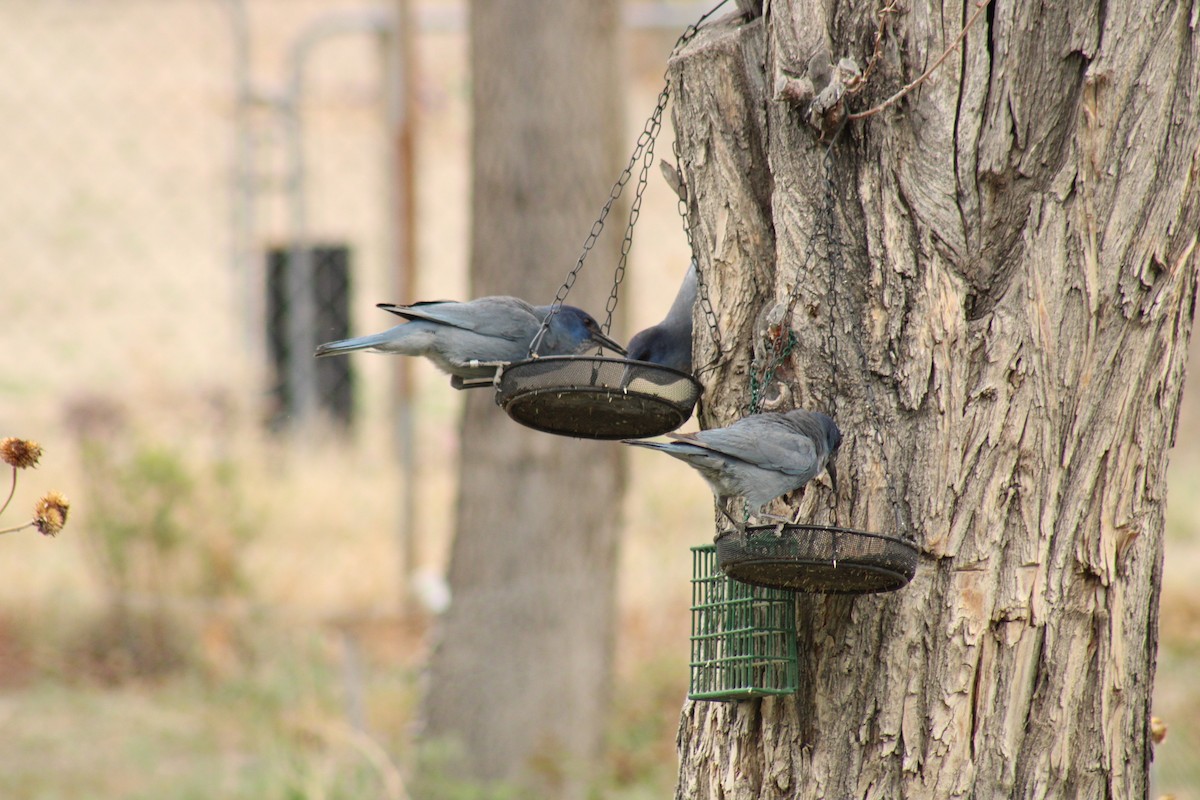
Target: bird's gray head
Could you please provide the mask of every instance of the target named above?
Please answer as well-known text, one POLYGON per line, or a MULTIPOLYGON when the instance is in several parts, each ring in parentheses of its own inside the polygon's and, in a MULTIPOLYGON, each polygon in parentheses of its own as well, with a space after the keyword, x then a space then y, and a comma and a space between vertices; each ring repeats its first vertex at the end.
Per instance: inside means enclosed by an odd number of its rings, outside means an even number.
POLYGON ((639 332, 629 340, 628 359, 655 363, 685 372, 692 372, 692 315, 697 295, 698 281, 696 262, 692 260, 677 295, 663 322, 639 332))
POLYGON ((624 348, 604 333, 598 323, 590 314, 574 306, 562 305, 556 314, 551 318, 548 336, 552 344, 569 353, 580 352, 596 346, 601 346, 622 355, 627 352, 624 348))
POLYGON ((823 441, 828 451, 825 468, 830 477, 833 490, 837 492, 837 477, 836 460, 842 440, 842 434, 833 419, 821 412, 815 412, 797 411, 788 414, 796 414, 801 427, 819 446, 823 441))
POLYGON ((830 477, 832 489, 837 494, 837 477, 836 460, 842 439, 842 434, 832 418, 820 412, 813 412, 823 432, 829 448, 829 453, 826 463, 826 470, 830 477))
POLYGON ((664 341, 668 336, 662 328, 655 326, 636 333, 629 341, 627 349, 627 354, 630 359, 636 360, 657 362, 658 353, 664 349, 664 341))
POLYGON ((842 441, 842 435, 834 420, 827 415, 821 412, 813 412, 813 416, 820 428, 828 445, 831 458, 835 456, 839 448, 842 441))

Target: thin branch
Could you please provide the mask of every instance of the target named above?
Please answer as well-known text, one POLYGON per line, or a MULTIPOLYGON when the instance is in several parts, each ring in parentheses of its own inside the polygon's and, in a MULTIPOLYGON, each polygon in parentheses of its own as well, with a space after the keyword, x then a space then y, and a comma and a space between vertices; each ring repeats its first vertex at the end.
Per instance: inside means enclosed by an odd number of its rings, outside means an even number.
POLYGON ((16 532, 34 526, 34 521, 32 520, 21 525, 1 530, 0 531, 0 535, 16 532))
POLYGON ((17 481, 17 469, 14 465, 12 468, 12 481, 9 494, 3 505, 0 508, 0 515, 6 510, 14 495, 17 481))
POLYGON ((879 20, 874 39, 872 54, 861 74, 854 82, 855 86, 847 88, 849 93, 856 94, 867 85, 867 80, 874 70, 882 56, 883 39, 888 15, 898 13, 897 8, 898 0, 887 0, 886 4, 879 9, 877 13, 879 20))
POLYGON ((981 0, 977 4, 977 8, 954 41, 924 73, 880 104, 866 111, 849 114, 847 120, 854 121, 864 119, 879 113, 897 102, 925 81, 949 56, 961 43, 974 23, 992 1, 990 0, 981 0))

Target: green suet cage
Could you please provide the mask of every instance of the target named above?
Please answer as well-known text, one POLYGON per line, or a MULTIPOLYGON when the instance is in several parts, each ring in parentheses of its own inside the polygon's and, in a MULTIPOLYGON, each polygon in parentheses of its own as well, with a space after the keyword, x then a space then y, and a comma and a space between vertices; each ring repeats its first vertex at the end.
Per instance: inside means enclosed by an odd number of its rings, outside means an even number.
POLYGON ((798 683, 794 592, 787 590, 751 586, 728 578, 719 567, 714 545, 693 546, 692 621, 689 699, 698 700, 738 700, 795 693, 798 683))

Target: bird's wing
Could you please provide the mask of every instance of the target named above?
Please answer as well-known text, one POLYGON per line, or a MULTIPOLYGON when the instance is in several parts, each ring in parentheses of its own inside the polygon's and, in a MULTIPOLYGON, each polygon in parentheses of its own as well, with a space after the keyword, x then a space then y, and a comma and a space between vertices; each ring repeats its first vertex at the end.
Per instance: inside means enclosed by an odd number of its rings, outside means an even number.
POLYGON ((444 300, 424 301, 406 305, 401 305, 389 303, 378 303, 377 307, 409 320, 424 319, 430 319, 429 314, 421 307, 439 306, 443 305, 456 304, 458 301, 444 300))
POLYGON ((798 433, 789 426, 767 417, 752 417, 726 428, 713 429, 687 434, 667 434, 670 438, 689 443, 768 470, 799 476, 815 472, 817 468, 817 456, 815 444, 810 437, 798 433))
MULTIPOLYGON (((666 442, 639 440, 622 440, 623 443, 658 450, 684 461, 697 470, 709 480, 716 479, 724 468, 737 459, 726 455, 718 450, 704 446, 697 442, 684 437, 672 436, 673 441, 666 442)), ((719 493, 725 493, 722 488, 719 493)))
POLYGON ((455 321, 455 317, 461 316, 454 313, 453 309, 466 305, 458 301, 446 300, 437 301, 423 301, 407 305, 402 305, 386 303, 378 303, 377 307, 411 321, 422 320, 433 322, 444 325, 469 329, 469 325, 464 324, 465 320, 455 321))
POLYGON ((528 339, 536 332, 536 325, 540 323, 532 307, 524 301, 513 297, 496 296, 480 298, 470 302, 442 301, 427 301, 407 305, 379 304, 379 307, 410 320, 424 320, 484 335, 513 340, 528 339))

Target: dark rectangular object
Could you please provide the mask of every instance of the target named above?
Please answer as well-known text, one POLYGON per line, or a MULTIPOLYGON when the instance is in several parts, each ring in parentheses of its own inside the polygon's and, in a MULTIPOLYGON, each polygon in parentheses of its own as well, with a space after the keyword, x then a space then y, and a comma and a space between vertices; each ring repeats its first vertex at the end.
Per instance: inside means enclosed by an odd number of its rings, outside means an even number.
MULTIPOLYGON (((287 270, 293 253, 290 247, 272 247, 267 252, 267 296, 266 321, 269 359, 271 363, 271 409, 268 415, 268 423, 272 430, 282 430, 293 409, 293 392, 287 381, 290 352, 288 330, 289 300, 287 290, 287 270)), ((349 299, 351 289, 350 248, 345 245, 312 245, 314 318, 315 325, 310 344, 299 357, 312 358, 317 343, 350 337, 349 299)), ((333 419, 347 427, 351 424, 353 413, 354 375, 351 368, 351 360, 345 357, 316 359, 315 374, 319 407, 333 419)))

